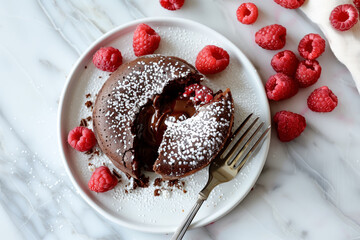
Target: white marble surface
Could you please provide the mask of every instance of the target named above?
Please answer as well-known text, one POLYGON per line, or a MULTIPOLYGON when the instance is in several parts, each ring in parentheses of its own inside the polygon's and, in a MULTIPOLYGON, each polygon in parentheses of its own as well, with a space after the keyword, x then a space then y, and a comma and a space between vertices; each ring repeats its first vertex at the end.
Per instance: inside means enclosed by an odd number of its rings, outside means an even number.
MULTIPOLYGON (((279 23, 287 27, 288 33, 286 49, 295 50, 298 42, 307 33, 314 32, 322 34, 317 26, 310 22, 301 11, 284 9, 269 0, 254 0, 260 11, 260 17, 253 26, 244 26, 237 22, 234 11, 242 1, 188 0, 181 11, 172 12, 162 9, 157 0, 91 0, 49 0, 23 1, 1 1, 0 16, 0 66, 1 70, 0 105, 0 225, 1 239, 169 239, 169 235, 143 233, 123 228, 105 219, 88 206, 75 191, 63 168, 58 149, 56 125, 58 101, 68 73, 80 54, 98 37, 117 26, 138 18, 156 16, 171 16, 187 18, 203 23, 221 33, 235 43, 250 59, 258 69, 264 82, 273 72, 269 63, 274 52, 260 49, 253 41, 255 32, 266 24, 279 23)), ((301 113, 306 117, 308 125, 304 133, 297 139, 287 144, 279 142, 273 131, 271 147, 265 167, 253 191, 229 214, 211 225, 189 231, 184 239, 360 239, 360 98, 350 73, 334 56, 328 46, 326 52, 318 59, 323 68, 322 76, 316 85, 300 91, 294 98, 278 103, 271 103, 272 114, 283 109, 301 113), (312 112, 307 108, 305 100, 312 90, 323 85, 327 85, 339 96, 339 105, 332 113, 322 114, 312 112)))

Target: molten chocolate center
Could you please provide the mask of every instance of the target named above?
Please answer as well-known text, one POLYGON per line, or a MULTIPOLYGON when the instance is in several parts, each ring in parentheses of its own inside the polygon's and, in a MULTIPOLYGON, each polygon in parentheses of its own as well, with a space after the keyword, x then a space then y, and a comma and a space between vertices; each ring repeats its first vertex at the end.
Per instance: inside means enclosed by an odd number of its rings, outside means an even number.
POLYGON ((138 145, 137 146, 138 159, 141 159, 145 164, 145 168, 152 171, 152 167, 154 162, 158 156, 158 149, 162 140, 168 122, 173 122, 178 120, 182 121, 193 116, 196 112, 194 105, 190 98, 181 96, 181 95, 174 99, 174 97, 166 95, 165 96, 157 95, 151 103, 143 108, 138 117, 137 128, 138 145))

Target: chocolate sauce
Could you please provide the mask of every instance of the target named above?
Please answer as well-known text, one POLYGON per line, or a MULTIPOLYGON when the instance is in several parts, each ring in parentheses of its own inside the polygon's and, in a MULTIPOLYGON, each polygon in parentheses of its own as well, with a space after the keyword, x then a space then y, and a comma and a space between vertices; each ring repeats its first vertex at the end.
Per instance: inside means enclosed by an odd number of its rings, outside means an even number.
POLYGON ((137 158, 142 160, 145 164, 145 169, 152 171, 152 167, 154 162, 158 156, 157 150, 162 140, 165 131, 167 127, 167 120, 170 121, 184 120, 193 116, 196 112, 193 102, 187 97, 179 96, 175 98, 172 96, 166 95, 164 96, 158 95, 153 99, 152 103, 144 107, 137 118, 137 135, 138 139, 137 152, 138 153, 137 158))

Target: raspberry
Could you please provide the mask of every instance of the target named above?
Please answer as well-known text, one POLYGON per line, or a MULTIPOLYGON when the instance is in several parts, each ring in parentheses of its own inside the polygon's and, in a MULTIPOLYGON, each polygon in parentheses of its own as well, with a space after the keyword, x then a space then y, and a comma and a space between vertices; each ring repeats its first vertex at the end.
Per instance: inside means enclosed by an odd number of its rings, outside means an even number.
POLYGON ((160 0, 160 3, 162 7, 168 10, 172 11, 180 9, 184 4, 185 0, 160 0))
POLYGON ((287 142, 292 140, 300 135, 304 130, 306 126, 306 121, 304 117, 302 115, 298 114, 288 111, 281 111, 279 112, 278 112, 274 115, 273 120, 277 129, 278 137, 282 142, 287 142))
POLYGON ((325 50, 325 40, 319 35, 318 34, 310 33, 302 38, 298 46, 298 50, 301 56, 306 59, 313 60, 319 57, 325 50))
POLYGON ((93 56, 93 62, 96 67, 101 70, 110 72, 114 72, 122 63, 122 56, 120 51, 119 50, 112 47, 103 47, 105 48, 100 48, 93 56))
POLYGON ((134 33, 133 40, 133 47, 135 55, 139 57, 145 55, 154 53, 154 52, 158 47, 161 39, 159 35, 149 26, 145 24, 139 24, 136 29, 134 33))
POLYGON ((298 85, 294 79, 282 73, 277 73, 269 78, 266 84, 265 88, 268 99, 277 101, 289 98, 295 95, 298 91, 298 85))
POLYGON ((313 111, 318 112, 330 112, 334 110, 338 103, 338 99, 336 95, 326 86, 324 86, 314 90, 310 95, 307 100, 308 107, 313 111))
POLYGON ((112 189, 117 185, 118 181, 116 177, 110 172, 109 168, 105 166, 101 166, 96 169, 93 173, 88 183, 88 186, 91 191, 100 192, 104 192, 108 191, 112 189))
POLYGON ((360 0, 354 0, 353 2, 356 7, 356 9, 357 7, 360 12, 360 0))
POLYGON ((227 52, 223 49, 219 47, 212 45, 206 45, 198 54, 196 60, 195 65, 198 71, 204 74, 214 74, 222 71, 228 66, 229 62, 229 56, 227 52))
POLYGON ((299 87, 304 88, 314 84, 320 77, 322 69, 317 60, 304 60, 300 62, 296 71, 295 78, 299 84, 299 87))
POLYGON ((184 93, 183 92, 183 97, 187 97, 191 96, 192 101, 197 104, 198 103, 205 104, 210 102, 213 98, 213 91, 209 88, 205 86, 198 84, 193 84, 186 87, 184 93))
POLYGON ((69 132, 68 137, 68 143, 75 149, 81 152, 83 152, 87 151, 91 149, 95 146, 96 142, 96 139, 94 134, 93 131, 85 127, 77 127, 75 128, 69 132))
POLYGON ((252 3, 244 3, 240 5, 236 12, 237 17, 238 21, 244 24, 250 24, 254 23, 257 19, 258 15, 258 9, 256 5, 252 3))
POLYGON ((345 5, 340 5, 334 8, 330 15, 330 21, 333 27, 336 29, 340 31, 344 31, 348 30, 354 26, 358 21, 359 15, 358 10, 351 4, 343 4, 345 5))
POLYGON ((305 1, 306 0, 274 0, 275 2, 285 8, 291 9, 295 9, 301 7, 305 1))
POLYGON ((256 31, 255 38, 255 42, 261 47, 265 49, 272 50, 276 50, 280 49, 284 47, 286 42, 286 28, 280 25, 276 24, 272 25, 271 25, 264 27, 257 32, 256 31))
POLYGON ((280 72, 285 74, 289 76, 294 76, 299 62, 296 56, 293 52, 289 50, 285 50, 285 51, 280 52, 275 55, 274 56, 271 61, 271 65, 276 72, 280 72))

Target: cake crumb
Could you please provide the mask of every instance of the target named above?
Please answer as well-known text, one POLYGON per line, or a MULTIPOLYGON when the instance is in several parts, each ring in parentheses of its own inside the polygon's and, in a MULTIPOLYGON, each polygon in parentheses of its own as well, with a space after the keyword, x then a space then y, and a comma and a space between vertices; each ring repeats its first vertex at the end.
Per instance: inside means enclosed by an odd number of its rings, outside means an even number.
POLYGON ((154 192, 154 196, 160 196, 161 190, 159 189, 155 189, 154 192))
POLYGON ((154 181, 153 185, 156 186, 161 186, 163 181, 162 178, 156 178, 154 181))
POLYGON ((83 118, 84 119, 81 119, 79 126, 83 127, 87 127, 88 125, 87 120, 83 118))
POLYGON ((93 149, 91 149, 86 152, 84 153, 88 155, 89 155, 93 153, 93 149))
POLYGON ((86 103, 85 101, 85 106, 88 108, 90 108, 92 105, 93 104, 92 101, 87 101, 86 103))
POLYGON ((89 163, 88 166, 88 168, 90 172, 94 172, 96 169, 96 168, 93 164, 89 163))
POLYGON ((91 94, 89 93, 85 95, 86 98, 90 98, 91 96, 91 94))

